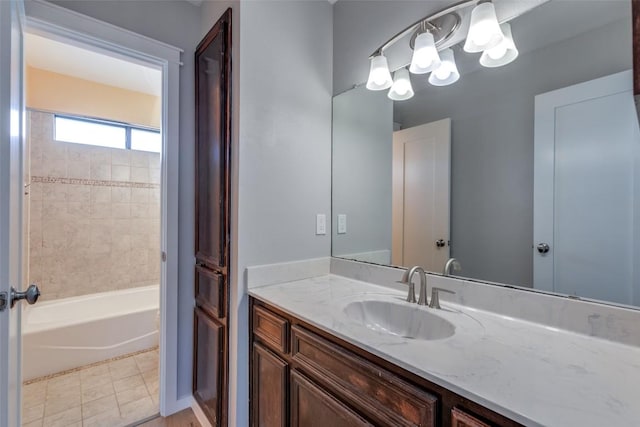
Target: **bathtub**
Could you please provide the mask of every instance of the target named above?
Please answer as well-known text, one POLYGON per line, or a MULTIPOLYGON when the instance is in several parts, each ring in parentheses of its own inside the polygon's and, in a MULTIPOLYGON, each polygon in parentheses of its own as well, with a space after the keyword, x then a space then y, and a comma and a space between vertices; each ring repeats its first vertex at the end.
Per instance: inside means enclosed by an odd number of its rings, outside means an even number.
POLYGON ((28 380, 87 365, 119 356, 158 346, 159 285, 94 294, 45 302, 26 307, 23 312, 22 329, 23 351, 23 380, 28 380))

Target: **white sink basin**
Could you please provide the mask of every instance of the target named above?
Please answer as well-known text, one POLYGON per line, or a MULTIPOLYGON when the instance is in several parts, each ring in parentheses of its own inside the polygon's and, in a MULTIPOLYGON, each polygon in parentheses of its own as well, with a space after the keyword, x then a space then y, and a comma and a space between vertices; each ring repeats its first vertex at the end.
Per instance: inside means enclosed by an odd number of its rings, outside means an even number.
POLYGON ((344 313, 352 320, 372 330, 412 339, 425 340, 436 340, 451 337, 455 332, 455 326, 449 321, 434 313, 432 309, 415 305, 413 306, 385 301, 359 301, 348 304, 344 309, 344 313))

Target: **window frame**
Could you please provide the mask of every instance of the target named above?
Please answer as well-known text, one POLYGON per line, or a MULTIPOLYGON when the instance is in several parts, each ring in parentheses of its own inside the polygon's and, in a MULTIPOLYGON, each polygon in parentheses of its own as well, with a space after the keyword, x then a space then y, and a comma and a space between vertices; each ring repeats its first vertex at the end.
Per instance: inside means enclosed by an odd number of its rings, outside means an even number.
POLYGON ((53 128, 53 140, 56 142, 71 143, 113 149, 122 149, 132 151, 140 151, 157 153, 161 153, 162 149, 162 138, 160 141, 159 151, 154 151, 136 150, 131 148, 132 142, 132 130, 137 130, 155 133, 161 136, 161 129, 150 127, 109 120, 59 113, 54 113, 53 128), (117 128, 124 129, 125 133, 125 148, 117 148, 94 144, 78 143, 60 140, 56 139, 56 128, 57 118, 60 118, 75 121, 113 127, 117 128))

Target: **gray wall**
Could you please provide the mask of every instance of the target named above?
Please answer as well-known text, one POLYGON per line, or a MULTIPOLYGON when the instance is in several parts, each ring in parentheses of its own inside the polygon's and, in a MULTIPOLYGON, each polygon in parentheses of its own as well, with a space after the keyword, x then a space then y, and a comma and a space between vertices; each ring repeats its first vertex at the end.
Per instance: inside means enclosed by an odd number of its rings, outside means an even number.
POLYGON ((179 197, 180 201, 179 214, 180 227, 179 232, 179 306, 178 343, 180 350, 178 354, 178 395, 183 397, 191 394, 193 290, 193 220, 194 190, 193 186, 194 116, 194 73, 193 60, 195 48, 200 38, 200 8, 190 3, 180 0, 151 1, 141 0, 130 0, 126 1, 112 0, 91 1, 87 0, 54 0, 51 2, 61 6, 172 45, 184 49, 183 59, 184 65, 180 71, 180 170, 179 197))
POLYGON ((332 244, 332 255, 338 256, 383 250, 391 252, 392 176, 392 150, 393 124, 390 119, 393 114, 393 104, 384 91, 374 92, 361 86, 356 89, 337 95, 333 101, 333 154, 332 207, 333 211, 332 244), (337 214, 347 214, 347 234, 337 234, 337 214))
POLYGON ((584 34, 520 56, 515 62, 503 68, 488 70, 481 69, 463 77, 454 85, 442 88, 429 87, 421 91, 411 101, 395 104, 395 121, 402 123, 403 127, 410 127, 448 117, 452 118, 451 254, 460 260, 463 268, 462 275, 496 282, 532 286, 533 276, 533 177, 534 99, 535 95, 631 68, 631 36, 629 22, 617 21, 584 34))
MULTIPOLYGON (((240 34, 233 44, 239 43, 239 54, 235 50, 234 68, 240 70, 234 89, 234 96, 239 101, 236 125, 238 138, 235 142, 235 186, 237 222, 233 224, 236 255, 234 265, 237 275, 232 279, 230 345, 230 404, 229 425, 248 426, 248 298, 246 293, 245 270, 246 266, 330 256, 330 235, 315 236, 315 216, 323 212, 330 221, 332 53, 332 6, 325 0, 310 1, 241 1, 239 19, 240 34)), ((208 29, 219 14, 217 6, 204 4, 202 30, 208 29)))

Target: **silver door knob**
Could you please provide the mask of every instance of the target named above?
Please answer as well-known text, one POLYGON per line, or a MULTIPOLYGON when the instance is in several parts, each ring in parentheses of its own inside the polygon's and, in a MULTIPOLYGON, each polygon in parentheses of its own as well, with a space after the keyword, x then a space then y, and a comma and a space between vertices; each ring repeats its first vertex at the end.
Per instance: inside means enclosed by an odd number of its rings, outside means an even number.
POLYGON ((32 284, 23 292, 18 292, 15 288, 11 287, 10 300, 10 308, 14 307, 17 301, 22 300, 26 300, 27 303, 31 305, 36 303, 40 295, 40 292, 36 284, 32 284))
POLYGON ((550 250, 550 246, 546 243, 541 243, 537 245, 537 251, 541 254, 545 254, 549 252, 550 250))

